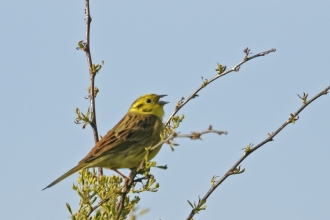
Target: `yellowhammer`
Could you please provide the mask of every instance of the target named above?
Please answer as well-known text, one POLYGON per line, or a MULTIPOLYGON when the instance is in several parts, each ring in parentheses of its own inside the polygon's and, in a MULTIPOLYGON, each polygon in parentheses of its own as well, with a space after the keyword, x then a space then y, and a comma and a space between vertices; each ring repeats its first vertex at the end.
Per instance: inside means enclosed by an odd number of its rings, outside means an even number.
MULTIPOLYGON (((44 189, 51 187, 67 177, 83 168, 98 167, 102 167, 111 169, 128 168, 133 168, 139 166, 146 153, 145 148, 155 145, 161 140, 160 134, 163 129, 162 119, 164 115, 164 111, 163 106, 169 102, 161 101, 159 99, 167 95, 146 94, 146 95, 140 97, 133 103, 124 117, 107 133, 77 165, 47 186, 44 189)), ((150 152, 149 159, 152 159, 159 152, 160 147, 150 152)))

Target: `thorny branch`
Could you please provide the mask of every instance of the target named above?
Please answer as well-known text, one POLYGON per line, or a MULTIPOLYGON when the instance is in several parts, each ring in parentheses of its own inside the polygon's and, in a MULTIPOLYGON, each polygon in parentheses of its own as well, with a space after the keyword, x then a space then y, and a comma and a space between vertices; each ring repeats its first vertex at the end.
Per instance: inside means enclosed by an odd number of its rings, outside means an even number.
MULTIPOLYGON (((323 95, 326 95, 330 89, 330 85, 326 88, 318 94, 316 95, 308 101, 306 100, 308 95, 304 94, 303 98, 298 95, 302 100, 303 104, 295 113, 290 113, 290 118, 281 125, 276 131, 271 134, 268 134, 268 138, 267 138, 263 141, 257 145, 253 147, 253 145, 251 144, 245 148, 244 153, 234 165, 222 176, 219 180, 215 181, 212 180, 213 183, 210 189, 200 201, 202 201, 205 203, 207 199, 220 184, 227 178, 231 175, 236 174, 243 173, 245 169, 241 170, 239 165, 240 165, 242 161, 246 158, 253 152, 265 144, 273 140, 274 137, 285 128, 288 124, 293 123, 299 119, 298 114, 311 103, 315 100, 323 95)), ((199 210, 192 209, 192 210, 188 216, 187 220, 193 219, 192 218, 198 211, 199 210)))
POLYGON ((196 90, 186 99, 182 98, 178 103, 175 108, 175 109, 165 123, 166 126, 168 126, 172 118, 176 115, 178 111, 192 99, 198 96, 198 92, 204 88, 209 84, 219 78, 233 71, 238 72, 241 66, 242 65, 246 62, 255 58, 267 55, 268 54, 277 50, 273 48, 267 51, 262 52, 250 57, 247 56, 251 53, 248 52, 251 51, 247 48, 243 51, 246 55, 243 60, 236 65, 230 69, 226 71, 226 67, 222 67, 220 66, 224 71, 217 69, 218 74, 211 79, 209 80, 202 80, 204 81, 202 85, 196 90))

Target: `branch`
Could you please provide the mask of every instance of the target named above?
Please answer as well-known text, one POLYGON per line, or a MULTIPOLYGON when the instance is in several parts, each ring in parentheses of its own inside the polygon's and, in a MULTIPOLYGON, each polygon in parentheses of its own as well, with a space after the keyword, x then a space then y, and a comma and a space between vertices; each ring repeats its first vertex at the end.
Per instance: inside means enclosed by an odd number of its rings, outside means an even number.
MULTIPOLYGON (((84 52, 85 50, 89 71, 90 79, 89 94, 90 104, 91 122, 90 124, 92 128, 94 136, 94 140, 95 144, 99 141, 99 139, 96 120, 95 101, 95 89, 94 82, 96 73, 93 71, 93 67, 91 54, 90 49, 90 26, 92 19, 90 15, 90 13, 89 0, 85 0, 86 28, 85 39, 86 37, 84 48, 84 52)), ((98 171, 99 176, 103 175, 103 170, 99 166, 98 171)))
MULTIPOLYGON (((301 99, 303 103, 303 104, 295 113, 291 113, 290 115, 291 117, 280 126, 276 131, 271 134, 268 134, 268 138, 267 138, 263 141, 257 145, 253 147, 253 145, 251 144, 245 148, 244 153, 234 165, 217 181, 215 181, 215 177, 213 177, 212 182, 213 183, 210 189, 200 201, 204 202, 203 204, 205 203, 207 199, 213 192, 225 179, 231 175, 235 174, 239 174, 243 172, 246 169, 240 170, 240 163, 246 158, 253 152, 265 144, 271 141, 273 141, 273 138, 289 124, 294 123, 299 119, 298 114, 303 110, 311 103, 315 100, 323 95, 326 95, 330 89, 330 86, 326 88, 318 94, 308 101, 307 102, 307 98, 308 94, 304 94, 303 98, 298 95, 301 99)), ((189 220, 199 211, 193 208, 187 218, 187 220, 189 220)))
POLYGON ((251 51, 247 48, 243 51, 246 55, 243 60, 229 70, 225 71, 226 67, 224 65, 224 67, 219 64, 218 65, 218 69, 215 70, 219 73, 211 79, 209 80, 205 79, 205 81, 203 78, 203 84, 194 92, 186 99, 182 98, 177 104, 174 111, 172 113, 168 119, 165 123, 165 126, 169 125, 169 124, 171 120, 181 108, 185 105, 192 99, 198 96, 198 92, 204 88, 209 84, 219 78, 233 71, 238 72, 241 66, 242 65, 246 62, 255 58, 263 56, 276 51, 274 48, 267 51, 262 52, 250 57, 247 56, 251 53, 248 52, 251 51))

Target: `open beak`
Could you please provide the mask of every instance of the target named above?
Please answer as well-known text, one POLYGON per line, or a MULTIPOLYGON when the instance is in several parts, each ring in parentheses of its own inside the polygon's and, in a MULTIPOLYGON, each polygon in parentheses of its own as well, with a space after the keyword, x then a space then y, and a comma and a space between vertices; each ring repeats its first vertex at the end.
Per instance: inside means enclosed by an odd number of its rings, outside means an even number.
MULTIPOLYGON (((164 105, 170 102, 164 101, 159 101, 157 102, 161 105, 164 105)), ((164 97, 168 95, 158 95, 159 99, 164 97)))

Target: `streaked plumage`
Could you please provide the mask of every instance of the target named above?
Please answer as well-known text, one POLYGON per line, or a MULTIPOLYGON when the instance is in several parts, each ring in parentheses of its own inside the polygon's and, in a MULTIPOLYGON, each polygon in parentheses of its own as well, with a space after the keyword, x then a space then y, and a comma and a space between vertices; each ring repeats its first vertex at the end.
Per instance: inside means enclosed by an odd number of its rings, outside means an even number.
MULTIPOLYGON (((102 167, 110 169, 131 168, 137 167, 141 162, 146 153, 145 148, 151 146, 156 145, 160 140, 160 134, 163 129, 162 119, 164 114, 163 106, 168 102, 160 101, 158 100, 166 95, 147 94, 138 98, 131 106, 126 115, 106 134, 78 164, 78 165, 67 172, 43 189, 51 187, 67 177, 83 168, 98 167, 102 167)), ((149 159, 151 159, 159 152, 160 147, 149 153, 149 159)))

